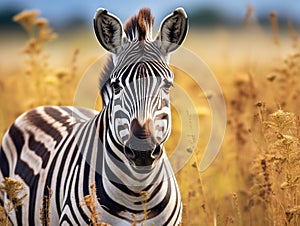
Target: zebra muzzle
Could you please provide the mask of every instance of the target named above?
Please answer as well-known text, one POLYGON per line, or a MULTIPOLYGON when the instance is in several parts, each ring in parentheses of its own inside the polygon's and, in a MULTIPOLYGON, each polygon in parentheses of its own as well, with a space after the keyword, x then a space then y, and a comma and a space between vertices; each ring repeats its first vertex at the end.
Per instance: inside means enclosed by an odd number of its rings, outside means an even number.
POLYGON ((149 141, 149 139, 139 139, 133 136, 132 136, 126 144, 124 148, 124 153, 127 158, 130 162, 131 163, 136 166, 150 166, 159 159, 162 154, 162 149, 160 145, 158 143, 149 141))
POLYGON ((162 154, 162 149, 159 143, 153 135, 153 120, 147 120, 142 126, 136 118, 132 120, 130 128, 131 134, 129 140, 125 143, 124 152, 125 156, 126 156, 130 163, 136 166, 150 166, 157 161, 162 154))

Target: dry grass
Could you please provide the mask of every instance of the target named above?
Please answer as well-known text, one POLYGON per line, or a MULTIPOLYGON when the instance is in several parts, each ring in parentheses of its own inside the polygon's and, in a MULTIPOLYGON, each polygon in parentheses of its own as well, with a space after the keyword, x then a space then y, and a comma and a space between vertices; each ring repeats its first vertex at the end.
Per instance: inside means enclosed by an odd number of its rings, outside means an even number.
POLYGON ((97 207, 98 199, 96 195, 96 184, 94 183, 90 185, 90 194, 84 197, 84 200, 80 203, 81 207, 82 207, 86 206, 88 209, 90 213, 90 217, 91 223, 92 226, 110 226, 109 224, 102 222, 100 222, 101 214, 101 212, 97 210, 97 207))
MULTIPOLYGON (((286 112, 279 110, 278 111, 261 118, 262 134, 264 137, 264 144, 260 144, 260 147, 264 146, 264 147, 254 160, 253 178, 253 185, 251 190, 252 200, 250 208, 253 208, 253 205, 260 205, 266 209, 266 216, 269 225, 298 225, 299 221, 299 200, 300 196, 299 191, 300 180, 299 175, 299 162, 300 158, 299 139, 299 120, 294 113, 286 112)), ((261 115, 265 115, 265 109, 262 105, 259 110, 261 115)))
POLYGON ((13 210, 18 211, 18 208, 22 206, 24 198, 28 195, 24 193, 24 186, 22 182, 15 180, 11 178, 4 178, 0 185, 0 191, 7 195, 8 200, 4 205, 6 206, 0 206, 0 221, 1 225, 10 225, 9 221, 8 216, 13 210))
POLYGON ((51 215, 50 208, 51 210, 50 206, 52 194, 52 190, 48 187, 48 195, 45 196, 43 200, 43 203, 40 209, 40 218, 43 226, 50 226, 50 217, 51 215))
MULTIPOLYGON (((53 32, 49 25, 47 20, 39 17, 38 11, 25 11, 12 18, 17 22, 21 24, 27 32, 29 36, 28 40, 25 44, 25 46, 21 51, 21 56, 15 56, 17 60, 19 58, 24 59, 24 63, 17 66, 12 64, 13 69, 11 74, 6 71, 0 71, 0 87, 2 91, 0 103, 0 133, 1 137, 9 125, 18 115, 27 110, 42 105, 71 105, 73 100, 76 85, 79 79, 77 65, 79 50, 75 47, 73 52, 69 53, 69 60, 63 61, 66 65, 58 67, 51 64, 51 57, 44 47, 57 38, 57 34, 53 32), (1 121, 5 118, 5 122, 1 121)), ((6 58, 3 54, 3 60, 6 58)))
POLYGON ((16 210, 20 206, 22 206, 22 203, 27 194, 24 194, 24 186, 22 182, 15 180, 11 178, 4 178, 1 185, 0 186, 0 190, 1 190, 6 193, 9 199, 9 201, 6 206, 6 208, 10 213, 13 209, 16 210))
MULTIPOLYGON (((288 33, 283 33, 278 29, 276 12, 270 13, 271 34, 258 25, 254 10, 250 6, 245 17, 243 29, 234 31, 223 29, 212 31, 191 31, 186 42, 186 46, 205 60, 216 75, 226 98, 228 123, 227 130, 221 152, 214 163, 207 171, 200 173, 197 167, 208 138, 207 132, 210 127, 210 113, 201 91, 190 78, 179 70, 175 70, 176 82, 187 90, 197 108, 198 117, 201 124, 200 138, 194 155, 176 175, 180 188, 184 206, 183 225, 222 225, 226 226, 251 225, 299 225, 300 204, 299 187, 300 183, 299 170, 299 136, 300 60, 300 46, 297 32, 291 25, 287 25, 288 33), (252 43, 254 35, 256 43, 252 43)), ((0 70, 0 89, 2 90, 0 102, 0 137, 8 126, 20 113, 35 106, 50 104, 67 105, 72 103, 76 85, 86 67, 96 56, 95 50, 96 41, 83 38, 75 44, 70 39, 52 49, 51 55, 47 53, 47 47, 56 36, 45 19, 40 19, 37 12, 26 12, 14 18, 30 33, 29 41, 25 45, 21 56, 26 60, 24 64, 16 65, 14 70, 0 70), (64 66, 56 66, 54 58, 63 55, 68 59, 64 66), (85 60, 79 59, 81 53, 86 55, 85 60), (74 46, 63 47, 67 41, 74 46), (87 53, 81 49, 94 49, 87 53), (95 43, 92 47, 86 43, 95 43), (81 50, 79 55, 78 42, 81 50)), ((95 225, 102 219, 95 206, 97 198, 94 191, 95 187, 91 187, 91 195, 85 198, 84 203, 91 213, 91 223, 95 225)), ((174 110, 172 135, 166 145, 167 150, 172 150, 180 135, 179 116, 174 110)), ((145 202, 145 217, 147 217, 147 206, 145 202)))

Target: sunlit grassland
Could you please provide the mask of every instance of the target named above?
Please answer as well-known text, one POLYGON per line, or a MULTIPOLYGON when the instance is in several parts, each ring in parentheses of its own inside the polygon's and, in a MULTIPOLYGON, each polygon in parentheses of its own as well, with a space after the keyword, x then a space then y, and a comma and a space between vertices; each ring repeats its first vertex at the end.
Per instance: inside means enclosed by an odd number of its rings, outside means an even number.
MULTIPOLYGON (((197 168, 208 140, 211 124, 210 110, 206 99, 201 90, 189 76, 174 66, 175 80, 189 95, 195 107, 197 116, 201 127, 197 147, 188 162, 176 174, 184 205, 184 214, 183 225, 223 225, 298 225, 300 212, 298 164, 299 146, 299 134, 300 54, 299 43, 296 31, 287 27, 279 33, 272 33, 271 29, 264 28, 254 22, 237 29, 220 27, 208 29, 198 29, 192 28, 183 46, 195 54, 206 63, 216 77, 222 89, 227 109, 227 130, 221 150, 213 164, 204 172, 199 172, 197 168)), ((89 68, 105 53, 94 38, 92 28, 85 28, 81 30, 60 33, 56 40, 39 43, 41 50, 37 52, 24 52, 24 48, 35 48, 28 46, 28 37, 23 34, 12 35, 7 34, 0 37, 0 137, 17 116, 28 109, 41 105, 72 105, 79 81, 89 68)), ((178 143, 181 132, 181 120, 177 110, 173 107, 173 131, 165 146, 169 156, 178 143)), ((98 85, 96 81, 89 84, 81 84, 86 92, 80 101, 94 104, 96 109, 101 110, 100 99, 94 96, 89 100, 89 90, 98 90, 98 85)), ((100 74, 95 73, 95 81, 100 74)), ((191 151, 186 149, 181 152, 191 151)))

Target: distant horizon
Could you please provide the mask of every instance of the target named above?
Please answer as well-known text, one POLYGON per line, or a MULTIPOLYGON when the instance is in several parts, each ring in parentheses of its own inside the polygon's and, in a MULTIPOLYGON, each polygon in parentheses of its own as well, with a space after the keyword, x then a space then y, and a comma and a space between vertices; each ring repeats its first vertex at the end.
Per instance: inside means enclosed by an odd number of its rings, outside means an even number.
POLYGON ((293 23, 300 24, 300 1, 292 0, 288 1, 289 4, 280 0, 266 0, 262 2, 261 0, 233 0, 225 4, 219 0, 203 0, 200 2, 197 0, 181 1, 183 0, 175 0, 169 2, 154 0, 150 2, 149 0, 140 0, 137 2, 125 2, 122 0, 114 0, 113 4, 109 1, 103 1, 101 2, 94 0, 89 1, 88 3, 80 0, 62 0, 64 1, 53 0, 52 2, 28 0, 26 2, 21 0, 2 0, 0 3, 0 7, 2 10, 6 8, 15 8, 19 10, 37 9, 41 12, 41 16, 47 18, 53 26, 58 26, 70 22, 75 19, 89 25, 98 7, 105 8, 110 12, 116 15, 124 22, 132 15, 136 14, 141 7, 150 7, 156 19, 155 25, 158 26, 159 21, 178 7, 184 7, 188 14, 192 14, 196 10, 208 8, 213 9, 230 19, 234 21, 241 21, 246 14, 247 6, 250 5, 254 8, 255 14, 259 17, 267 17, 270 11, 274 11, 282 18, 292 21, 293 23))

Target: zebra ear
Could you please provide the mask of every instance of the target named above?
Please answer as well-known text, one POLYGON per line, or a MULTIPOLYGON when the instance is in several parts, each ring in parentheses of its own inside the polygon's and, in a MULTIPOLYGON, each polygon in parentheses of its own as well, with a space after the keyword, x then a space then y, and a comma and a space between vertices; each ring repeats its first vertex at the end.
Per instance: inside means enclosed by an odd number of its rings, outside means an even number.
POLYGON ((101 9, 98 9, 94 18, 94 28, 96 36, 101 45, 107 50, 117 55, 121 52, 122 48, 124 33, 123 27, 119 19, 115 16, 109 13, 104 9, 100 8, 101 9))
POLYGON ((174 12, 166 17, 161 24, 159 32, 157 37, 156 40, 159 44, 162 51, 166 55, 171 52, 174 51, 181 45, 185 38, 188 30, 188 17, 183 8, 177 8, 174 12))

